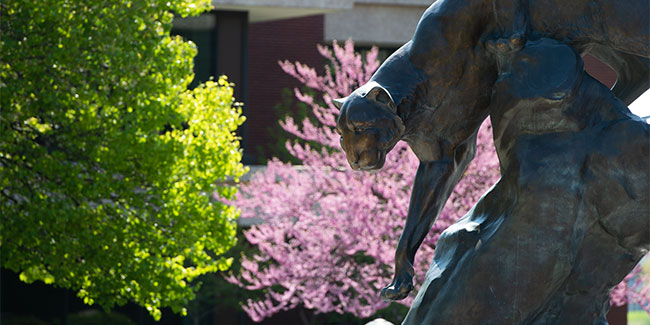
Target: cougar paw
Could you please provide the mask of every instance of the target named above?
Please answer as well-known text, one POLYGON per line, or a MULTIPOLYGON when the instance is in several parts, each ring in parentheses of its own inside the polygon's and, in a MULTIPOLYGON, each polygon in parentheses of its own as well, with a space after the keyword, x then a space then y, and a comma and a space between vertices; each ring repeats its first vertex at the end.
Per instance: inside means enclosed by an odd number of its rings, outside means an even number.
POLYGON ((498 54, 504 54, 520 50, 525 46, 526 41, 526 37, 518 33, 516 33, 507 38, 501 38, 493 39, 486 41, 485 45, 487 50, 493 53, 498 54))
POLYGON ((397 278, 388 286, 382 289, 380 295, 383 299, 390 300, 400 300, 406 298, 411 291, 412 291, 414 287, 412 281, 412 276, 409 274, 404 275, 404 276, 397 278))

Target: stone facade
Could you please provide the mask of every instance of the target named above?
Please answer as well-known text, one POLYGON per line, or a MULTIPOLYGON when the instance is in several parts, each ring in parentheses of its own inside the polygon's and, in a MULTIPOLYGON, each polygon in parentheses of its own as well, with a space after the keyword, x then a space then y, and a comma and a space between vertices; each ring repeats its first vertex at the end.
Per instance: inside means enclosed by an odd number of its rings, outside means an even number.
POLYGON ((239 11, 245 11, 249 13, 249 21, 252 23, 300 17, 312 15, 324 14, 330 12, 351 9, 354 2, 346 0, 212 0, 212 3, 216 10, 239 11))
POLYGON ((356 44, 364 46, 376 45, 382 47, 396 48, 400 46, 411 38, 421 16, 428 7, 432 1, 372 1, 355 1, 353 8, 325 14, 325 41, 329 43, 334 40, 343 41, 351 38, 356 44))
POLYGON ((365 46, 376 45, 394 48, 402 44, 410 38, 421 15, 433 1, 429 0, 285 0, 212 0, 213 4, 217 10, 240 11, 248 11, 250 23, 263 22, 321 14, 326 15, 324 24, 325 30, 324 41, 329 42, 336 40, 341 41, 352 39, 355 43, 365 46))

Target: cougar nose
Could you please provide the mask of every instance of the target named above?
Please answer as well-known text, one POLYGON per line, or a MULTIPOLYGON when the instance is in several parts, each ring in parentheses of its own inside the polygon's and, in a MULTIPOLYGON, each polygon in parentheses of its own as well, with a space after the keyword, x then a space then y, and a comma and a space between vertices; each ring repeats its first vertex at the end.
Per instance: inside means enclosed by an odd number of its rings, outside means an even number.
POLYGON ((358 160, 357 160, 353 162, 350 162, 350 165, 352 169, 356 170, 360 168, 360 166, 358 160))

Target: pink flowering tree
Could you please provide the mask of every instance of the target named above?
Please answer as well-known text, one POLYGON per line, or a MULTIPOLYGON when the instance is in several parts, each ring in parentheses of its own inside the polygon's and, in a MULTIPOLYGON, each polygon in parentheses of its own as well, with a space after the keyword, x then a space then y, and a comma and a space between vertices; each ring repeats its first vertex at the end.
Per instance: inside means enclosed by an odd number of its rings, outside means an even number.
MULTIPOLYGON (((320 45, 318 51, 329 63, 321 76, 312 68, 299 63, 279 62, 283 70, 320 95, 318 99, 295 88, 295 98, 311 107, 314 118, 296 122, 290 116, 280 123, 282 128, 302 141, 286 143, 289 153, 304 163, 299 168, 274 159, 268 163, 266 171, 255 174, 249 183, 242 185, 236 204, 242 210, 241 218, 261 218, 264 222, 244 231, 245 239, 259 250, 255 255, 242 257, 240 273, 228 276, 227 280, 249 290, 262 290, 263 299, 246 301, 243 308, 255 322, 278 312, 300 306, 318 313, 349 313, 365 318, 390 305, 379 297, 379 290, 390 282, 393 274, 394 251, 406 217, 412 182, 417 166, 417 159, 405 143, 399 143, 388 156, 383 169, 370 173, 353 171, 348 166, 334 128, 338 111, 332 103, 332 99, 346 96, 369 79, 379 65, 377 48, 373 48, 363 56, 354 52, 353 42, 347 41, 343 47, 334 42, 332 50, 320 45), (307 143, 318 144, 318 148, 311 147, 307 143)), ((419 251, 415 262, 416 284, 422 283, 440 233, 467 212, 473 205, 499 178, 498 159, 494 149, 490 124, 486 121, 479 131, 476 157, 459 183, 419 251)), ((622 302, 625 289, 614 301, 622 302)), ((413 300, 408 298, 400 302, 408 306, 413 300)))
POLYGON ((629 302, 637 304, 644 310, 650 314, 650 274, 644 273, 641 265, 638 265, 631 273, 627 275, 625 279, 612 290, 610 294, 610 303, 613 305, 623 305, 629 302))

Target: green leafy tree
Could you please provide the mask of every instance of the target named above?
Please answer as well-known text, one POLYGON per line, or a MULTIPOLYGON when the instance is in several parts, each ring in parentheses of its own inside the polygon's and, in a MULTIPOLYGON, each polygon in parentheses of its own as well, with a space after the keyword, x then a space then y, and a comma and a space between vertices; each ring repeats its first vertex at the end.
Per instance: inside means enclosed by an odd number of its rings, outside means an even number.
POLYGON ((197 53, 195 46, 169 34, 174 14, 184 16, 197 14, 209 8, 209 0, 145 1, 10 0, 0 2, 0 266, 19 272, 22 280, 28 282, 39 280, 56 286, 78 290, 79 297, 89 304, 96 303, 106 308, 132 301, 146 307, 155 319, 160 319, 160 308, 168 306, 179 313, 194 298, 197 286, 192 280, 204 273, 227 269, 232 261, 221 256, 234 242, 238 210, 212 198, 212 192, 228 200, 236 190, 220 181, 232 176, 235 180, 244 173, 238 141, 234 131, 243 121, 240 107, 234 103, 231 86, 224 77, 188 90, 187 85, 193 80, 192 59, 197 53))

